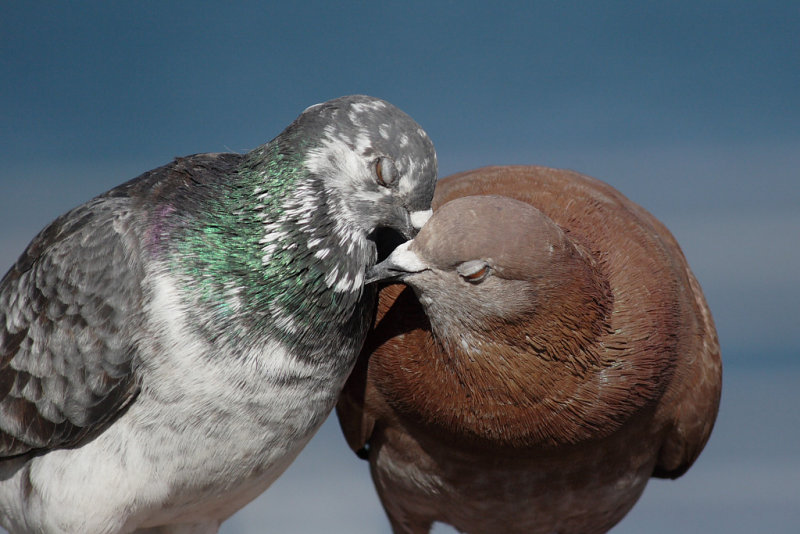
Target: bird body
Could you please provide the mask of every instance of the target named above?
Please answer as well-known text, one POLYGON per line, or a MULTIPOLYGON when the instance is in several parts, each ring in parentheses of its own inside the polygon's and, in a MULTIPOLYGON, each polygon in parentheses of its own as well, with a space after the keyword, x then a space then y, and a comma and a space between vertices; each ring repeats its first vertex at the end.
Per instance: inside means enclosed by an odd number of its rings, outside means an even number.
POLYGON ((390 104, 370 97, 351 96, 310 107, 277 138, 247 154, 203 154, 186 157, 136 178, 61 216, 38 235, 0 283, 0 493, 0 519, 11 532, 62 532, 107 533, 155 530, 162 532, 216 532, 221 522, 266 489, 288 466, 328 415, 361 347, 374 309, 375 290, 364 287, 364 270, 376 261, 376 231, 387 227, 411 237, 428 213, 437 169, 431 141, 412 119, 390 104))
POLYGON ((718 410, 721 381, 721 360, 713 321, 699 286, 672 235, 653 216, 604 183, 572 172, 536 167, 486 167, 439 180, 434 199, 434 215, 414 240, 402 245, 372 271, 371 279, 399 279, 409 287, 390 285, 380 291, 377 319, 336 408, 349 446, 369 460, 373 479, 395 533, 423 533, 439 520, 468 533, 588 533, 608 531, 633 506, 651 476, 677 478, 690 467, 706 443, 718 410))

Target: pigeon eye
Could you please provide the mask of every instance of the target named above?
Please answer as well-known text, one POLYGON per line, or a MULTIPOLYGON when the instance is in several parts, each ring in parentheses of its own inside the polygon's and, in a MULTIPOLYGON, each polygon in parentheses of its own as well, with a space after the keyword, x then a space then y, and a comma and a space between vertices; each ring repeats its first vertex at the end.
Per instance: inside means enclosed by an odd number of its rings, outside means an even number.
POLYGON ((476 284, 481 282, 490 274, 491 270, 490 266, 483 260, 473 260, 471 261, 465 262, 458 266, 457 270, 460 276, 465 280, 471 283, 476 284))
POLYGON ((379 184, 384 187, 391 187, 396 181, 399 174, 394 162, 389 157, 380 157, 375 162, 374 167, 376 178, 379 184))

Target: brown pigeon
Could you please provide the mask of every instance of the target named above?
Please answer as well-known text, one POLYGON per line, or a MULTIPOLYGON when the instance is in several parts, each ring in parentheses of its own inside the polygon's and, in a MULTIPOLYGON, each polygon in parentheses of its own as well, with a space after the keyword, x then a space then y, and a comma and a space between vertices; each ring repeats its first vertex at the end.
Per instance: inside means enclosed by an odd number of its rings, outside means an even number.
POLYGON ((604 533, 621 520, 639 498, 650 477, 677 478, 691 466, 707 442, 717 414, 721 389, 721 359, 714 323, 701 290, 673 236, 657 219, 607 184, 570 171, 521 166, 484 168, 450 176, 437 183, 433 216, 414 240, 402 245, 370 272, 374 279, 402 281, 382 289, 376 321, 336 409, 349 446, 369 462, 374 483, 395 533, 427 533, 434 522, 444 522, 466 533, 604 533))

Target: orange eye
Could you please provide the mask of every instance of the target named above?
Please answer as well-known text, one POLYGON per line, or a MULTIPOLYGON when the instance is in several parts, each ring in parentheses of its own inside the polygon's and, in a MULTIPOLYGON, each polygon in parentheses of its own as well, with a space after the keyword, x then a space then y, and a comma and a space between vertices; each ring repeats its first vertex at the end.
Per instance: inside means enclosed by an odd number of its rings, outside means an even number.
POLYGON ((457 270, 460 276, 465 280, 471 283, 479 283, 488 276, 491 271, 490 266, 485 262, 481 260, 472 260, 464 263, 458 266, 457 270))
POLYGON ((384 187, 390 187, 397 180, 399 173, 393 161, 387 157, 381 157, 376 160, 374 169, 375 171, 376 178, 379 184, 384 187))
POLYGON ((477 281, 483 278, 488 272, 488 268, 486 266, 476 272, 469 275, 465 275, 464 278, 469 281, 477 281))

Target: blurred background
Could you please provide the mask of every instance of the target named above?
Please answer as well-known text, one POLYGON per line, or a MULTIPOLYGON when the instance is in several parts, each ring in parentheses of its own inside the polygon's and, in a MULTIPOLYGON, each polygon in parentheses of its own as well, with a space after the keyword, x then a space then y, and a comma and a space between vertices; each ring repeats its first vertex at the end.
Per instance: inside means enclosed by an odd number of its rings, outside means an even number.
MULTIPOLYGON (((800 532, 800 103, 800 5, 797 1, 549 2, 437 2, 429 1, 369 2, 3 2, 0 24, 0 271, 5 272, 36 233, 57 215, 120 183, 179 156, 197 152, 246 151, 273 138, 307 106, 345 94, 363 93, 387 99, 417 119, 437 146, 441 176, 489 164, 534 164, 573 169, 608 182, 659 217, 675 234, 702 285, 717 322, 725 367, 721 412, 709 444, 693 468, 677 481, 652 480, 640 502, 613 533, 800 532)), ((222 533, 388 533, 390 529, 371 486, 367 466, 348 450, 334 417, 273 487, 223 525, 222 533)))

